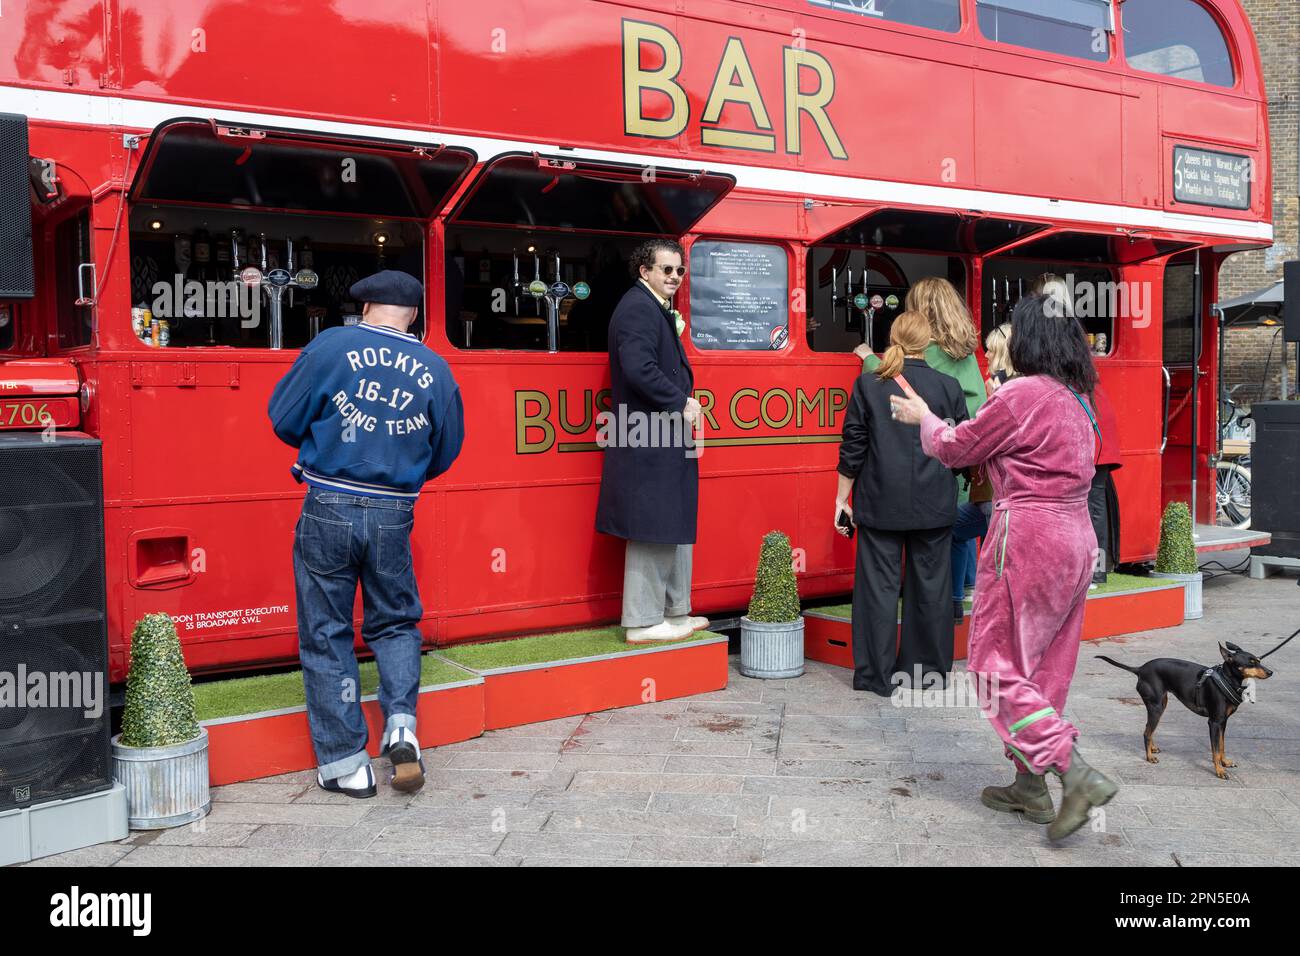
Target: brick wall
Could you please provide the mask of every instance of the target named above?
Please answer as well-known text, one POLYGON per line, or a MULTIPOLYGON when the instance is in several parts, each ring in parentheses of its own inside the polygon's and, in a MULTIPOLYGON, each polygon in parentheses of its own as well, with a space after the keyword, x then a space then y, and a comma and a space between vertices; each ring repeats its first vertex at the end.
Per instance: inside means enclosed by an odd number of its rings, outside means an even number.
MULTIPOLYGON (((1271 249, 1233 254, 1220 270, 1219 298, 1225 299, 1266 287, 1282 277, 1282 262, 1300 257, 1297 238, 1300 233, 1300 206, 1296 197, 1300 184, 1300 140, 1300 0, 1241 0, 1256 33, 1264 74, 1270 114, 1275 242, 1271 249)), ((1225 386, 1243 383, 1234 395, 1245 403, 1262 398, 1277 399, 1283 352, 1288 354, 1292 390, 1295 386, 1295 345, 1283 349, 1282 337, 1273 328, 1230 330, 1225 346, 1223 377, 1225 386), (1261 384, 1267 366, 1267 381, 1261 384)))

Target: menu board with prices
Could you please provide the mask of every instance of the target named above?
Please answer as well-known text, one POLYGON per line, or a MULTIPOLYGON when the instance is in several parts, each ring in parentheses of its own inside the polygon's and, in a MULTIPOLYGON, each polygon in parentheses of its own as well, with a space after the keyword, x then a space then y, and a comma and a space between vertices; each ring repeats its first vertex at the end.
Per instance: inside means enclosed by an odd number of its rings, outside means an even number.
POLYGON ((690 255, 690 298, 691 340, 697 348, 720 350, 769 350, 782 348, 788 339, 788 267, 786 251, 782 247, 764 244, 698 240, 692 247, 690 255))
POLYGON ((1245 210, 1250 208, 1253 160, 1248 156, 1177 145, 1174 149, 1173 164, 1174 198, 1180 202, 1232 209, 1245 210))

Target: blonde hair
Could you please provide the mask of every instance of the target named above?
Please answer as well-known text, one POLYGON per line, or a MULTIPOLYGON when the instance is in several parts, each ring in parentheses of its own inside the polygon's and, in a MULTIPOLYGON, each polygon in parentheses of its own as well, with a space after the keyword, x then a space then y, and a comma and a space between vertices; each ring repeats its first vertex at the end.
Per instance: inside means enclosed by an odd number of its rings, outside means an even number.
POLYGON ((1009 376, 1014 374, 1009 352, 1009 342, 1012 332, 1012 325, 1008 323, 1003 323, 992 330, 985 340, 985 347, 989 376, 993 375, 1000 371, 1005 373, 1009 376))
POLYGON ((930 341, 930 327, 925 317, 917 312, 907 311, 897 317, 893 322, 890 333, 890 346, 883 355, 877 374, 880 379, 894 379, 902 372, 905 357, 909 354, 915 355, 923 352, 930 341))
POLYGON ((949 281, 941 277, 929 276, 918 280, 909 290, 906 299, 906 311, 921 313, 928 321, 932 338, 952 359, 961 360, 974 353, 978 344, 978 337, 969 310, 959 293, 949 281))

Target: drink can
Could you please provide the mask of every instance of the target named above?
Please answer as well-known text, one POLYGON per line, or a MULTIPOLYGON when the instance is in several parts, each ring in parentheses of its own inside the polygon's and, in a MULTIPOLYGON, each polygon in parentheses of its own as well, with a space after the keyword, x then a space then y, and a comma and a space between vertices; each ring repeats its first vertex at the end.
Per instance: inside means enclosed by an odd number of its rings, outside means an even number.
POLYGON ((170 343, 170 323, 166 320, 160 319, 153 322, 153 336, 154 344, 159 347, 167 347, 170 343))

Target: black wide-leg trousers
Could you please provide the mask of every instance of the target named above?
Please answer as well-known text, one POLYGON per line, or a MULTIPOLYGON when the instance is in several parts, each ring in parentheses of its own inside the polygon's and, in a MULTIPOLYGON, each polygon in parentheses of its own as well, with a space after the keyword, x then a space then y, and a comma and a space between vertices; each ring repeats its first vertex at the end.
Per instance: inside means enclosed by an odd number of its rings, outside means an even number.
POLYGON ((941 675, 936 686, 944 686, 953 661, 954 639, 951 575, 951 527, 908 531, 888 531, 859 526, 853 598, 852 631, 855 688, 890 695, 894 673, 906 674, 905 687, 917 687, 915 675, 941 675), (898 635, 897 612, 900 590, 903 601, 901 643, 898 635))

